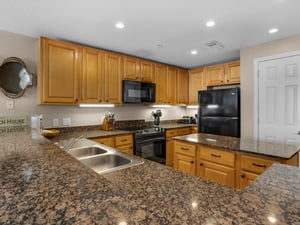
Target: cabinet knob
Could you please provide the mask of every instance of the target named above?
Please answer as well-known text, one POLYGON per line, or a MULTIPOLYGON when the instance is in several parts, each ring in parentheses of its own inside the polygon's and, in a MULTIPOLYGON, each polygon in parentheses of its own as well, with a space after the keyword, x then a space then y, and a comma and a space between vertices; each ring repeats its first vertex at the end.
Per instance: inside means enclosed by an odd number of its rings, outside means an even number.
POLYGON ((201 163, 198 165, 202 166, 205 164, 201 163))
POLYGON ((227 80, 228 83, 230 80, 227 80))
POLYGON ((245 178, 245 175, 243 174, 242 173, 241 178, 245 178))
POLYGON ((109 100, 106 100, 106 102, 109 102, 109 100))
POLYGON ((99 102, 102 102, 102 99, 99 99, 99 102))
POLYGON ((141 79, 143 80, 145 78, 142 77, 141 79))
POLYGON ((194 161, 189 162, 192 164, 194 164, 194 161))
POLYGON ((78 102, 78 99, 75 99, 75 102, 78 102))
POLYGON ((137 75, 136 78, 137 79, 138 79, 137 75))

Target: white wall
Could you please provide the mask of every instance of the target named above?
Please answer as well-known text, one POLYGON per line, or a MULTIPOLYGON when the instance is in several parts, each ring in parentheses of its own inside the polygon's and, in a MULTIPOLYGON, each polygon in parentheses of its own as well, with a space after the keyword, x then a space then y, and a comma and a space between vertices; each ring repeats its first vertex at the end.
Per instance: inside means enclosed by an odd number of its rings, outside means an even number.
POLYGON ((241 136, 248 137, 254 137, 254 75, 254 59, 278 54, 300 50, 300 36, 296 36, 281 40, 275 41, 252 47, 241 49, 240 53, 241 69, 241 136))
MULTIPOLYGON (((36 113, 44 115, 44 127, 52 127, 52 122, 54 118, 58 118, 62 126, 62 118, 66 117, 70 117, 72 122, 72 126, 101 124, 106 111, 115 111, 116 120, 129 120, 144 119, 147 121, 153 120, 151 114, 156 108, 141 105, 117 106, 113 108, 80 108, 76 106, 60 106, 38 105, 37 102, 37 95, 36 80, 38 77, 37 70, 38 48, 38 39, 15 34, 4 31, 0 31, 0 64, 7 57, 13 56, 21 58, 26 64, 30 73, 35 73, 35 83, 33 87, 29 87, 21 98, 15 99, 13 100, 15 104, 15 108, 11 110, 6 109, 6 101, 10 99, 0 92, 0 116, 21 115, 25 115, 29 116, 36 113)), ((162 114, 161 120, 167 120, 178 119, 185 115, 195 116, 196 110, 188 110, 184 107, 175 106, 168 108, 161 108, 162 114)))

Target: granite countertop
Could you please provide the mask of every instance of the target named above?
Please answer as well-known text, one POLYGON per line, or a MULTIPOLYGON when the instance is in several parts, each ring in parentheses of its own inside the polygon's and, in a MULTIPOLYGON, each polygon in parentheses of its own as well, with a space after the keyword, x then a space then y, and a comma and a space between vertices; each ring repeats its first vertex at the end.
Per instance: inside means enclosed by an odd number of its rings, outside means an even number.
POLYGON ((45 138, 37 136, 30 128, 11 129, 0 135, 0 179, 1 183, 0 202, 0 224, 126 224, 179 224, 298 224, 300 220, 299 208, 300 192, 299 187, 300 169, 284 165, 274 164, 256 181, 243 191, 236 190, 201 178, 190 175, 156 163, 145 160, 144 164, 101 175, 88 168, 45 138), (270 220, 278 220, 274 223, 270 220))
POLYGON ((191 143, 201 144, 213 147, 219 147, 225 149, 236 151, 246 152, 251 153, 258 154, 286 159, 290 159, 292 157, 300 150, 300 146, 296 145, 291 145, 279 143, 270 142, 258 141, 252 138, 239 138, 231 137, 216 135, 200 133, 192 134, 182 136, 174 137, 173 139, 182 141, 193 142, 191 143))

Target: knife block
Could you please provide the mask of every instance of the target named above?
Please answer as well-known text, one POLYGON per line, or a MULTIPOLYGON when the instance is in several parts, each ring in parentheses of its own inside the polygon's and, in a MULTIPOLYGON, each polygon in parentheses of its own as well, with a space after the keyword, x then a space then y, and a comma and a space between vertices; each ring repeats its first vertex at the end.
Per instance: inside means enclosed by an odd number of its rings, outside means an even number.
POLYGON ((113 120, 113 122, 109 122, 105 117, 102 124, 102 129, 106 131, 111 131, 115 130, 115 125, 113 120))

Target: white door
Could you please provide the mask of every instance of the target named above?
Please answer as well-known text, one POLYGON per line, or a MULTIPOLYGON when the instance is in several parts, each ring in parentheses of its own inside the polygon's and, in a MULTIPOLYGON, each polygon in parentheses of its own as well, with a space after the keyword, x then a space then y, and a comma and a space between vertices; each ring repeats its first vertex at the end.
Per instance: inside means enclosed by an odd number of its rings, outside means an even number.
POLYGON ((300 144, 300 75, 300 55, 264 61, 258 63, 259 75, 258 80, 259 84, 258 97, 258 118, 258 138, 261 140, 265 140, 275 142, 280 142, 290 144, 300 144))

